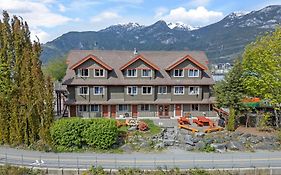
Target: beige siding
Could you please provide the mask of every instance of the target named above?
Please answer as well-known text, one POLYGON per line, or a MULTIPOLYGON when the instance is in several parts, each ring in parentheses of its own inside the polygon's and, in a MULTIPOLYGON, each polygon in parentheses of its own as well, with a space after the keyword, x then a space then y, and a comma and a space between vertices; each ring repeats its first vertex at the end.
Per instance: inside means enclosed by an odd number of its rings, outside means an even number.
POLYGON ((156 99, 171 99, 171 86, 167 86, 167 94, 158 94, 159 86, 155 86, 156 90, 155 88, 156 92, 155 95, 156 93, 156 99))
POLYGON ((108 99, 124 99, 124 87, 122 86, 109 86, 108 89, 108 99))
POLYGON ((105 69, 100 65, 93 60, 91 59, 88 60, 82 64, 78 66, 75 70, 76 76, 76 78, 86 79, 91 78, 89 79, 95 78, 96 80, 96 78, 100 79, 104 79, 108 77, 108 73, 106 69, 105 69), (81 69, 79 68, 88 69, 89 69, 89 77, 78 77, 77 75, 78 69, 81 69), (105 76, 103 77, 94 77, 94 69, 104 69, 105 76))
POLYGON ((200 76, 202 72, 198 66, 187 60, 186 60, 177 66, 172 70, 170 71, 170 75, 172 79, 179 79, 188 78, 197 79, 202 77, 200 76), (199 77, 188 77, 188 69, 198 69, 200 70, 199 77), (180 69, 184 69, 184 77, 174 77, 173 75, 174 69, 180 69))
POLYGON ((107 86, 100 86, 104 88, 104 94, 102 95, 94 95, 94 87, 97 87, 95 86, 90 86, 90 91, 91 89, 90 94, 90 101, 107 101, 108 99, 108 90, 107 86))
POLYGON ((199 85, 199 94, 197 95, 190 95, 188 94, 189 88, 189 86, 184 86, 184 94, 182 95, 175 95, 174 92, 174 86, 172 86, 171 91, 171 100, 174 101, 201 101, 202 99, 202 89, 199 85))
POLYGON ((150 110, 148 111, 141 111, 141 105, 138 105, 138 117, 157 117, 157 110, 156 105, 154 105, 150 104, 150 110))
POLYGON ((203 98, 203 99, 207 99, 210 98, 210 90, 209 86, 202 86, 203 98))
POLYGON ((147 64, 142 61, 143 60, 137 60, 137 61, 128 66, 123 72, 124 79, 125 78, 131 78, 146 79, 150 79, 155 77, 155 72, 153 68, 147 64), (126 77, 126 73, 127 69, 137 69, 137 77, 126 77), (153 70, 151 72, 152 76, 150 77, 142 77, 142 69, 149 69, 153 70))
POLYGON ((150 95, 143 95, 142 92, 142 86, 137 86, 138 92, 137 90, 137 95, 131 95, 127 94, 127 86, 124 86, 124 100, 127 101, 154 101, 155 99, 155 88, 156 87, 152 86, 152 94, 150 95))
POLYGON ((75 91, 76 87, 74 86, 67 86, 67 89, 68 93, 69 93, 67 98, 70 100, 75 100, 76 98, 76 89, 75 91))

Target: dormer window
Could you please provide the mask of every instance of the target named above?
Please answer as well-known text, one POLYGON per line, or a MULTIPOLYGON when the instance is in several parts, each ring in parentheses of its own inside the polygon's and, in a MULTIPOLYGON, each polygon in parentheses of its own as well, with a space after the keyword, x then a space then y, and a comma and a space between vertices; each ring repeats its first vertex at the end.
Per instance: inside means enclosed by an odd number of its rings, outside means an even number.
POLYGON ((184 70, 182 69, 174 69, 174 75, 173 73, 174 77, 184 77, 184 70))
POLYGON ((105 76, 105 72, 104 69, 94 69, 94 77, 104 77, 105 76))
POLYGON ((78 69, 78 77, 89 77, 89 69, 78 69))
POLYGON ((151 69, 143 69, 142 72, 142 77, 152 77, 151 69))
POLYGON ((199 70, 197 69, 189 69, 188 73, 188 77, 199 77, 199 70))
POLYGON ((135 69, 128 69, 127 72, 127 77, 137 77, 137 70, 135 69))

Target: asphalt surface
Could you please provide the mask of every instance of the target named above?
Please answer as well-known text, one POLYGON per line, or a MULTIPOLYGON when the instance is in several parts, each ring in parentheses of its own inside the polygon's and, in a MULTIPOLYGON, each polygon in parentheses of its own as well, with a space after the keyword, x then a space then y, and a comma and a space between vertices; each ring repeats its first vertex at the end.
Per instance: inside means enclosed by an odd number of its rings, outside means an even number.
POLYGON ((23 150, 10 148, 0 147, 0 164, 10 164, 24 166, 40 167, 43 168, 87 169, 93 166, 101 166, 106 169, 115 169, 128 167, 133 168, 149 169, 164 168, 172 168, 176 167, 181 169, 198 168, 210 169, 215 168, 215 169, 222 168, 250 168, 257 167, 255 168, 272 167, 281 167, 281 152, 257 152, 253 153, 249 152, 244 152, 210 153, 189 152, 176 149, 172 149, 159 153, 147 153, 115 154, 89 153, 51 153, 32 151, 23 150))

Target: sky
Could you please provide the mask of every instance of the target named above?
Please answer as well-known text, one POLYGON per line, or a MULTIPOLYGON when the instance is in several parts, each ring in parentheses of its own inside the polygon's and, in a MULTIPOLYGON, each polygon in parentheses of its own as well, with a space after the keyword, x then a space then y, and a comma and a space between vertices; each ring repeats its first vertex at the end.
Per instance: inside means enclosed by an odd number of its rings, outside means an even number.
POLYGON ((123 24, 131 22, 135 22, 144 25, 150 25, 160 20, 164 20, 167 22, 181 22, 195 27, 200 26, 204 26, 218 21, 222 19, 231 12, 249 12, 263 8, 269 5, 281 5, 281 0, 0 0, 0 10, 7 10, 10 15, 15 15, 20 16, 27 21, 30 27, 32 39, 36 36, 40 39, 40 42, 45 43, 54 39, 70 31, 96 31, 115 24, 123 24))

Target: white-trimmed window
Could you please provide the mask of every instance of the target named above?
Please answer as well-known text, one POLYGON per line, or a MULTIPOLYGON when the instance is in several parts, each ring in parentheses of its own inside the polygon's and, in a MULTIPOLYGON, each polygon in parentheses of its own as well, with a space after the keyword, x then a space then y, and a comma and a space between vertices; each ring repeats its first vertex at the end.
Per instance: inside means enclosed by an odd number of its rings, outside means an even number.
POLYGON ((123 112, 127 112, 128 110, 128 105, 124 104, 120 105, 118 105, 118 111, 123 112))
POLYGON ((167 94, 167 86, 158 86, 158 94, 167 94))
POLYGON ((182 69, 174 69, 173 74, 174 77, 184 77, 184 70, 182 69))
POLYGON ((105 70, 103 69, 94 69, 94 77, 104 77, 105 75, 105 70))
POLYGON ((95 86, 93 90, 94 90, 94 95, 104 95, 104 87, 102 86, 95 86))
POLYGON ((135 69, 128 69, 127 72, 127 77, 137 77, 137 70, 135 69))
POLYGON ((152 77, 152 70, 150 69, 142 69, 142 77, 152 77))
POLYGON ((143 86, 142 89, 142 94, 145 95, 151 95, 152 93, 152 86, 143 86))
POLYGON ((127 94, 130 95, 137 95, 137 86, 128 86, 127 89, 127 94))
POLYGON ((80 86, 79 89, 78 95, 89 95, 89 87, 85 86, 80 86))
POLYGON ((188 77, 199 77, 199 70, 197 69, 189 69, 188 72, 188 77))
POLYGON ((198 95, 199 93, 199 87, 197 86, 189 86, 189 89, 188 94, 191 95, 198 95))
POLYGON ((88 110, 87 109, 87 105, 79 105, 78 108, 79 112, 87 112, 88 110))
POLYGON ((95 104, 93 105, 91 105, 91 112, 99 112, 99 105, 95 104))
POLYGON ((174 86, 174 94, 177 95, 183 95, 184 93, 184 86, 174 86))
POLYGON ((148 104, 141 104, 141 111, 150 111, 150 105, 148 104))
POLYGON ((78 69, 78 77, 89 77, 89 69, 78 69))
POLYGON ((194 111, 199 111, 199 104, 191 104, 191 110, 194 111))

